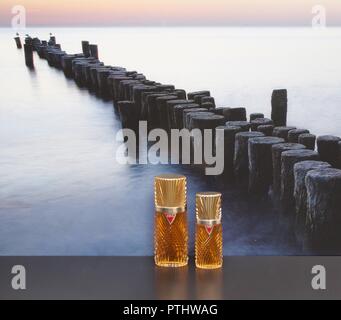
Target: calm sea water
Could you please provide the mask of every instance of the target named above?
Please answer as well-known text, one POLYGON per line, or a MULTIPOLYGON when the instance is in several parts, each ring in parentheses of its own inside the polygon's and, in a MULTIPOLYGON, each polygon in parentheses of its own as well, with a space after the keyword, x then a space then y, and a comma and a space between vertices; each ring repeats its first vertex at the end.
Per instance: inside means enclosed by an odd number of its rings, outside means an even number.
MULTIPOLYGON (((205 190, 222 190, 224 198, 224 254, 229 255, 261 255, 296 254, 300 252, 286 237, 279 234, 276 224, 276 214, 268 201, 255 202, 230 186, 224 186, 213 178, 205 178, 190 168, 178 166, 123 166, 116 163, 115 152, 118 145, 114 136, 120 126, 111 104, 100 100, 77 86, 60 72, 49 67, 46 62, 35 57, 35 71, 25 68, 23 52, 15 48, 12 29, 0 29, 1 58, 0 63, 1 80, 0 129, 0 255, 153 255, 153 177, 163 172, 178 172, 188 176, 189 194, 189 214, 191 225, 194 221, 194 192, 205 190)), ((26 30, 30 34, 45 40, 52 31, 64 49, 71 53, 80 51, 80 40, 89 40, 99 45, 100 57, 106 64, 118 65, 142 72, 150 79, 173 84, 188 91, 210 89, 219 106, 246 106, 249 112, 263 112, 269 116, 271 92, 275 88, 287 88, 289 92, 289 124, 310 129, 312 133, 341 135, 341 29, 314 30, 302 29, 165 28, 39 29, 26 30)), ((193 230, 192 226, 190 247, 193 253, 193 230)))

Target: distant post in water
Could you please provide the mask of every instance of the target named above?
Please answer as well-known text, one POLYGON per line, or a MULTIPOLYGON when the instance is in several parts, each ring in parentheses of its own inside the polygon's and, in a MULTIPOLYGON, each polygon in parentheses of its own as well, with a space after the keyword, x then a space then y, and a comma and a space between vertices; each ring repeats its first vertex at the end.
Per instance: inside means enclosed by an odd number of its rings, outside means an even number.
POLYGON ((49 45, 53 46, 56 45, 56 37, 51 35, 50 36, 49 45))
POLYGON ((82 41, 82 50, 85 57, 90 57, 90 46, 89 41, 82 41))
POLYGON ((286 89, 283 89, 279 90, 274 90, 272 94, 272 102, 271 100, 272 108, 272 112, 271 117, 274 122, 275 127, 277 127, 286 126, 287 122, 287 112, 288 108, 287 105, 288 101, 287 96, 287 91, 286 89))
POLYGON ((95 58, 97 59, 99 58, 98 51, 98 46, 93 44, 90 44, 90 56, 95 58))
POLYGON ((33 55, 33 49, 32 45, 26 44, 24 44, 25 60, 26 66, 33 68, 32 67, 34 66, 33 55))
POLYGON ((22 49, 22 45, 21 40, 19 36, 18 36, 14 38, 16 43, 17 49, 22 49))

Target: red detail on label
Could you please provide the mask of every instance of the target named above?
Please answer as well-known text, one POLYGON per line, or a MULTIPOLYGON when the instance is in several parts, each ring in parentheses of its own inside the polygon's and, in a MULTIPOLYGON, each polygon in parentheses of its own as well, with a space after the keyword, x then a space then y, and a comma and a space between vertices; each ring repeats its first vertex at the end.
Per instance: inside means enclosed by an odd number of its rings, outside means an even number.
POLYGON ((213 231, 214 226, 205 226, 206 232, 209 234, 207 235, 211 235, 211 234, 213 231))
POLYGON ((176 215, 173 215, 165 213, 165 216, 167 220, 169 223, 170 224, 172 224, 174 222, 176 215))

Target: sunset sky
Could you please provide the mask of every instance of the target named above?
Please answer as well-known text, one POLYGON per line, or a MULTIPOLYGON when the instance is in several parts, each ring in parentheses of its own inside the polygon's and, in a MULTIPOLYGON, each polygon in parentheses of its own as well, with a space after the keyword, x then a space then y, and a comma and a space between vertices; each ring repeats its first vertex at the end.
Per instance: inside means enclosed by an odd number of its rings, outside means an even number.
POLYGON ((312 15, 311 10, 314 5, 323 5, 327 11, 327 26, 341 25, 341 0, 20 0, 0 0, 0 26, 11 26, 11 8, 16 5, 23 5, 26 9, 28 26, 44 26, 48 25, 67 26, 139 25, 226 25, 247 26, 252 25, 261 26, 265 25, 292 26, 311 26, 312 15))

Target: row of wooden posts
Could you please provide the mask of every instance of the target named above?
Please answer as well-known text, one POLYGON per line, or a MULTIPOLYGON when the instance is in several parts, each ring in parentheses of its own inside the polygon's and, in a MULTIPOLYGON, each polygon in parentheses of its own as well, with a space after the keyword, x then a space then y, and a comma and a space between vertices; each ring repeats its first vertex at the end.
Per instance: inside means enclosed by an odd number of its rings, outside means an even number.
MULTIPOLYGON (((123 128, 128 128, 138 132, 139 121, 147 121, 149 130, 161 128, 167 131, 174 129, 212 129, 224 131, 224 141, 216 141, 216 148, 223 142, 225 153, 225 168, 223 176, 227 179, 233 177, 238 184, 245 186, 252 195, 266 195, 270 192, 278 205, 280 214, 291 226, 300 244, 306 249, 321 252, 341 252, 341 141, 339 137, 327 135, 317 137, 308 130, 287 125, 287 111, 288 105, 287 90, 273 90, 271 102, 271 119, 267 118, 261 113, 252 113, 247 120, 247 110, 242 107, 234 108, 216 107, 214 99, 208 90, 188 93, 182 89, 178 89, 173 85, 163 84, 147 79, 143 74, 136 71, 129 71, 122 67, 108 66, 99 60, 98 47, 86 41, 82 42, 82 54, 67 54, 56 41, 52 35, 49 41, 41 41, 36 38, 26 38, 24 47, 26 64, 33 68, 33 51, 37 51, 39 57, 47 60, 49 65, 62 70, 67 78, 73 78, 79 86, 86 87, 105 99, 111 99, 120 117, 123 128)), ((16 38, 17 48, 21 48, 20 38, 16 38)))

